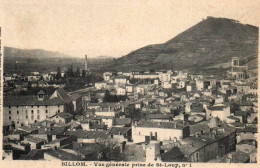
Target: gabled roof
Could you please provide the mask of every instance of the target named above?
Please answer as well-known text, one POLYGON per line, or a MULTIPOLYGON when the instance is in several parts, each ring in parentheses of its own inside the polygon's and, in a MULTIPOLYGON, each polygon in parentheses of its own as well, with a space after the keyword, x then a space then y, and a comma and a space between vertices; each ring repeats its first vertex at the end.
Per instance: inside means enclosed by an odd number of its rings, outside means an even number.
POLYGON ((62 113, 58 113, 51 117, 52 118, 56 116, 58 116, 65 119, 69 119, 73 117, 73 115, 69 113, 63 112, 62 113))
POLYGON ((122 135, 126 133, 130 130, 131 130, 131 127, 112 127, 109 133, 113 135, 122 135))
POLYGON ((36 94, 39 95, 45 95, 46 93, 42 90, 41 90, 36 94))
POLYGON ((35 96, 29 95, 31 96, 18 96, 20 97, 14 96, 8 96, 4 97, 4 106, 35 106, 40 105, 38 106, 53 105, 63 105, 64 103, 59 97, 55 97, 51 99, 48 99, 48 97, 45 97, 43 101, 37 100, 39 99, 35 96))
POLYGON ((70 102, 71 100, 68 94, 64 89, 60 88, 56 90, 57 93, 60 98, 65 102, 70 102))

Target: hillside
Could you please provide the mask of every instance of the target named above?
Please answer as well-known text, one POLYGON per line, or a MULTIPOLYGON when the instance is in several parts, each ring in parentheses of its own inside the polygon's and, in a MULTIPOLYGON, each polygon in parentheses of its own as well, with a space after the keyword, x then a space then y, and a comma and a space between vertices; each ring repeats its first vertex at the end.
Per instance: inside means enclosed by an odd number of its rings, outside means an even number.
POLYGON ((216 65, 230 62, 232 57, 236 56, 242 58, 246 64, 247 62, 251 62, 250 66, 254 68, 258 66, 256 61, 258 54, 258 28, 250 25, 245 25, 230 19, 209 17, 202 21, 168 41, 162 44, 150 45, 137 50, 130 53, 114 61, 113 65, 109 66, 108 69, 117 70, 146 70, 153 69, 158 70, 162 69, 185 70, 193 72, 203 72, 212 73, 225 71, 226 67, 213 67, 216 65))
MULTIPOLYGON (((72 56, 61 53, 43 50, 44 49, 21 49, 9 47, 4 47, 4 72, 7 73, 14 73, 15 71, 15 66, 16 68, 18 73, 27 73, 35 71, 43 72, 47 72, 56 71, 59 65, 61 67, 62 71, 64 71, 68 69, 71 65, 76 69, 78 67, 83 70, 84 68, 84 55, 80 58, 76 58, 72 56)), ((110 63, 113 59, 112 57, 104 56, 99 56, 101 57, 93 58, 88 58, 89 69, 90 68, 96 70, 98 70, 108 63, 110 63)))

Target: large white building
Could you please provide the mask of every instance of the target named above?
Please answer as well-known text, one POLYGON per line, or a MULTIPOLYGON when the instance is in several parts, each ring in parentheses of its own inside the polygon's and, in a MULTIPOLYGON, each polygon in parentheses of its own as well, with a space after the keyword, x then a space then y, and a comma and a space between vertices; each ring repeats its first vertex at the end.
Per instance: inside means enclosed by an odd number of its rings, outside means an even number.
POLYGON ((73 111, 73 105, 69 97, 66 92, 62 89, 57 89, 52 95, 51 97, 47 96, 43 91, 39 91, 36 96, 8 96, 4 98, 3 117, 3 122, 4 126, 8 126, 12 125, 19 126, 26 125, 34 123, 45 120, 46 119, 53 116, 58 113, 64 112, 68 112, 73 111))
POLYGON ((132 126, 132 138, 134 143, 141 143, 146 141, 147 139, 152 140, 156 140, 160 141, 167 140, 174 140, 174 139, 178 140, 187 136, 188 136, 188 130, 189 128, 184 126, 182 123, 170 122, 160 122, 146 121, 142 121, 138 123, 137 123, 132 126))

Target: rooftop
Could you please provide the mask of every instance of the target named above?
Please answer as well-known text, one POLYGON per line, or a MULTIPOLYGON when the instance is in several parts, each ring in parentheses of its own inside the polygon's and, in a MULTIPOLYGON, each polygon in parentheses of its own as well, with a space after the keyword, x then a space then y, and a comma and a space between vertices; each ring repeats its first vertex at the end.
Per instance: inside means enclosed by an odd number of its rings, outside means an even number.
POLYGON ((185 126, 181 123, 173 122, 160 122, 146 121, 142 121, 138 123, 137 126, 138 127, 154 128, 172 129, 181 129, 185 126))

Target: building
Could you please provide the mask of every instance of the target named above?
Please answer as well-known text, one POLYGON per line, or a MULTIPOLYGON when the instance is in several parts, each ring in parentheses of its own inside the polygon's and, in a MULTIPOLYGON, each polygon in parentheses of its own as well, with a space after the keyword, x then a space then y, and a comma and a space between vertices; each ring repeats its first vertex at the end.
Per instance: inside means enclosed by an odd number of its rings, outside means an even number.
POLYGON ((220 105, 209 106, 206 110, 206 119, 208 119, 216 117, 220 120, 226 122, 228 116, 230 116, 230 107, 229 105, 219 104, 220 105))
POLYGON ((231 76, 235 79, 247 79, 249 77, 248 74, 248 66, 242 66, 239 58, 238 57, 234 57, 232 58, 231 69, 231 76))
POLYGON ((134 143, 141 143, 146 142, 152 140, 159 140, 157 141, 169 140, 180 139, 184 137, 188 136, 189 128, 181 123, 173 122, 158 122, 146 121, 142 121, 138 123, 135 123, 132 127, 132 138, 134 143))
POLYGON ((26 125, 39 122, 51 117, 58 113, 65 112, 72 112, 73 110, 73 105, 71 102, 69 97, 66 92, 62 89, 58 89, 50 96, 46 95, 43 91, 38 91, 37 95, 25 96, 6 96, 4 99, 4 108, 3 112, 4 114, 4 118, 3 122, 4 126, 9 126, 14 125, 20 127, 18 126, 26 125))

